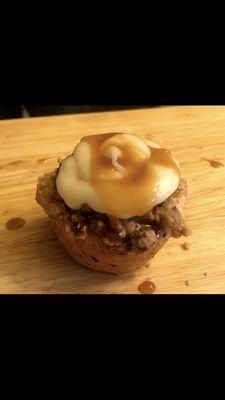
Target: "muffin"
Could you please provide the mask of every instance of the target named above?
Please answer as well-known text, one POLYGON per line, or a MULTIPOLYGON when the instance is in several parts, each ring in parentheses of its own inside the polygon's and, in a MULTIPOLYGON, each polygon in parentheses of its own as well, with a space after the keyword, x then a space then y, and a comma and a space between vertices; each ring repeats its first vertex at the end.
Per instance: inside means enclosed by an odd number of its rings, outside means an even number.
POLYGON ((188 236, 189 232, 182 214, 182 210, 187 194, 187 183, 185 179, 181 179, 179 164, 169 151, 150 141, 131 134, 115 133, 104 134, 84 137, 76 147, 73 153, 60 162, 56 170, 39 178, 37 188, 36 199, 50 218, 53 228, 61 243, 74 260, 92 269, 114 273, 119 273, 132 271, 146 264, 160 249, 170 237, 188 236))

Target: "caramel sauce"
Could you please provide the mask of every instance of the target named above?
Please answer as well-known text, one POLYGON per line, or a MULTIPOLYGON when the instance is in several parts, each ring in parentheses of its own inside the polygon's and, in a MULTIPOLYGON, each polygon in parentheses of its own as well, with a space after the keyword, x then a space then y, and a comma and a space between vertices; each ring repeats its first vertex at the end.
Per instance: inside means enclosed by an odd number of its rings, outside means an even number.
POLYGON ((224 166, 224 164, 218 161, 210 159, 204 158, 201 159, 208 162, 209 162, 210 165, 214 168, 219 168, 224 166))
POLYGON ((109 133, 83 137, 82 140, 88 142, 91 148, 91 182, 94 187, 100 196, 101 201, 110 215, 119 214, 126 215, 126 210, 132 210, 132 215, 143 215, 146 211, 146 205, 151 209, 151 201, 148 199, 154 199, 157 188, 159 184, 157 176, 154 167, 157 164, 169 169, 173 170, 180 176, 179 168, 169 151, 162 148, 151 148, 151 158, 141 158, 137 160, 130 149, 130 145, 126 142, 118 144, 116 138, 117 133, 109 133), (101 151, 101 145, 108 139, 115 137, 115 145, 113 139, 109 146, 116 146, 121 152, 121 156, 118 157, 119 164, 123 167, 125 172, 117 179, 108 178, 107 171, 116 171, 113 166, 110 158, 106 157, 103 151, 101 151))
POLYGON ((138 289, 141 293, 146 294, 152 294, 156 291, 156 287, 154 283, 151 281, 147 280, 143 282, 138 286, 138 289))
POLYGON ((5 225, 7 229, 12 230, 16 230, 21 228, 25 225, 26 221, 22 218, 16 218, 18 217, 14 218, 13 218, 8 221, 5 225))

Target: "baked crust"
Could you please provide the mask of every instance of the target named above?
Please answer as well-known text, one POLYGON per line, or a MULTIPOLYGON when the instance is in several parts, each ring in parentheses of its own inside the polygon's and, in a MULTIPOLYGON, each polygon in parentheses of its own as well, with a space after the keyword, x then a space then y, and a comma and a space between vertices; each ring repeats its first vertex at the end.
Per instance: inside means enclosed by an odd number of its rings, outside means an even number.
POLYGON ((53 228, 61 243, 74 260, 92 269, 112 273, 122 273, 132 271, 146 264, 160 249, 167 241, 171 237, 187 236, 189 233, 182 216, 182 210, 187 194, 187 184, 185 179, 181 179, 178 189, 174 192, 172 196, 157 208, 157 215, 164 227, 151 248, 145 250, 140 253, 130 252, 126 254, 112 254, 98 242, 98 236, 88 231, 84 239, 76 236, 72 226, 70 217, 64 202, 58 194, 56 190, 55 182, 57 173, 57 169, 53 172, 39 178, 36 195, 36 200, 43 208, 51 220, 53 228), (176 224, 173 217, 170 223, 171 215, 171 210, 179 216, 176 224), (169 214, 170 218, 166 218, 169 214))

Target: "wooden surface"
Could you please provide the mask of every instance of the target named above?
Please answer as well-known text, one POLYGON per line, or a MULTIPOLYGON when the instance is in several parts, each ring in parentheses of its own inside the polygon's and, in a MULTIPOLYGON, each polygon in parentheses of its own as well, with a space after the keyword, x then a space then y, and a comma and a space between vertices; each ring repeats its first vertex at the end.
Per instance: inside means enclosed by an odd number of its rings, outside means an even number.
POLYGON ((156 293, 225 293, 225 168, 213 168, 204 158, 216 160, 225 164, 225 107, 168 107, 164 108, 63 116, 5 121, 0 121, 0 293, 138 293, 138 285, 148 278, 156 285, 156 293), (179 161, 182 169, 182 175, 189 180, 189 195, 185 209, 185 216, 193 232, 190 238, 171 239, 152 261, 149 268, 144 267, 131 274, 117 276, 91 271, 73 262, 58 242, 53 233, 47 217, 34 200, 37 176, 54 168, 58 157, 69 154, 83 135, 109 132, 111 131, 129 132, 149 137, 172 150, 179 161), (6 229, 5 225, 12 217, 20 217, 26 220, 25 227, 14 231, 6 229), (183 250, 180 245, 186 241, 191 244, 190 251, 183 250))

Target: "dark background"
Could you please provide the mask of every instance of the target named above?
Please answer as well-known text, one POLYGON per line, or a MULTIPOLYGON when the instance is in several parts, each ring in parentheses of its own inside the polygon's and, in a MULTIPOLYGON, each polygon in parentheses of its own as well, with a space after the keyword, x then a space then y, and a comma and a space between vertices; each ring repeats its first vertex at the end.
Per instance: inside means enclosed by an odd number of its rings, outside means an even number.
POLYGON ((94 112, 119 110, 128 109, 142 108, 151 107, 150 105, 143 105, 145 106, 135 105, 119 106, 115 105, 111 106, 83 105, 46 105, 42 106, 36 105, 27 105, 23 106, 0 106, 0 119, 7 119, 27 117, 34 117, 56 115, 82 113, 94 112))

